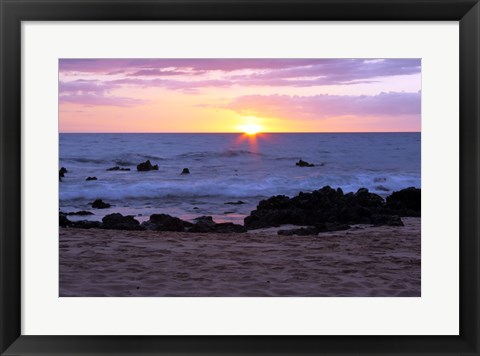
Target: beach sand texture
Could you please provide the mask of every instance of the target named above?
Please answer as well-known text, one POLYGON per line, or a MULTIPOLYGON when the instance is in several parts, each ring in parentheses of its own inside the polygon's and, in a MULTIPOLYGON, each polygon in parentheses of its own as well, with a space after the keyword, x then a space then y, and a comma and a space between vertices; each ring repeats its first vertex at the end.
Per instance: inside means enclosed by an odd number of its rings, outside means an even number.
POLYGON ((174 232, 128 231, 90 229, 60 228, 60 264, 59 269, 60 287, 60 297, 139 297, 295 297, 420 297, 421 262, 420 218, 404 217, 404 227, 356 225, 351 230, 323 233, 316 236, 278 236, 275 229, 253 230, 246 233, 218 234, 209 234, 174 232))

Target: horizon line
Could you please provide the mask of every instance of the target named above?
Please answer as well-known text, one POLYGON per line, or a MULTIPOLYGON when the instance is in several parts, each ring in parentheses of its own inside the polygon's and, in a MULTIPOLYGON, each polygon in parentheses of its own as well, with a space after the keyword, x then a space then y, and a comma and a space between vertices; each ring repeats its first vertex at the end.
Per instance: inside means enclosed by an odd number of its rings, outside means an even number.
MULTIPOLYGON (((307 131, 309 132, 301 131, 295 131, 285 132, 287 131, 277 132, 270 131, 266 132, 259 132, 254 135, 269 134, 323 134, 321 133, 330 134, 353 133, 421 133, 421 131, 317 131, 307 131)), ((75 132, 72 131, 68 132, 59 132, 59 134, 248 134, 244 132, 179 132, 140 132, 79 132, 75 132)))

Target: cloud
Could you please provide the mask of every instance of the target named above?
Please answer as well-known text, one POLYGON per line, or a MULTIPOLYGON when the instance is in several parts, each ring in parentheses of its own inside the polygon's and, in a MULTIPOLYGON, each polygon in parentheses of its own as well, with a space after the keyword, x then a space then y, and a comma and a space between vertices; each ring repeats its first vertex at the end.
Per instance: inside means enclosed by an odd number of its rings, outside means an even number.
POLYGON ((129 107, 141 105, 148 103, 147 100, 123 97, 113 96, 109 92, 119 86, 92 80, 75 80, 77 81, 65 82, 59 82, 59 89, 60 93, 59 98, 60 104, 71 103, 80 104, 86 106, 106 106, 129 107))
POLYGON ((196 94, 207 88, 252 87, 289 87, 293 88, 335 85, 347 85, 376 82, 385 77, 416 74, 420 73, 421 60, 417 59, 60 59, 60 72, 62 80, 59 85, 60 97, 69 96, 69 100, 80 102, 82 97, 89 102, 110 103, 107 105, 134 105, 143 101, 136 99, 119 98, 115 101, 111 92, 122 87, 157 88, 158 87, 190 94, 196 94), (115 80, 110 75, 116 75, 115 80))
POLYGON ((126 78, 107 82, 109 86, 115 86, 126 85, 142 87, 146 88, 153 87, 162 87, 173 90, 186 90, 204 88, 209 87, 213 87, 217 88, 222 87, 228 87, 234 85, 234 83, 230 81, 226 80, 219 80, 215 79, 211 80, 199 80, 187 81, 164 79, 154 79, 126 78))
MULTIPOLYGON (((233 85, 262 85, 269 86, 278 85, 305 86, 343 84, 347 84, 357 81, 370 81, 374 78, 420 73, 421 60, 417 59, 142 59, 85 59, 81 60, 69 59, 61 59, 60 64, 60 73, 79 73, 116 74, 123 73, 128 77, 165 76, 188 75, 193 76, 204 75, 208 76, 213 72, 222 72, 222 80, 228 81, 233 85)), ((188 79, 183 81, 189 83, 188 79)))
POLYGON ((61 81, 59 83, 59 90, 61 94, 70 94, 91 93, 95 93, 97 94, 104 93, 108 88, 106 84, 96 80, 85 80, 79 79, 81 80, 76 80, 67 82, 61 81))
POLYGON ((85 106, 105 106, 126 107, 130 107, 142 105, 150 103, 147 100, 130 98, 90 94, 81 94, 79 95, 64 95, 59 98, 61 104, 70 103, 79 104, 85 106))
POLYGON ((246 69, 278 69, 310 65, 318 62, 318 59, 186 59, 181 59, 60 59, 59 64, 60 73, 61 72, 106 73, 120 71, 135 71, 143 69, 153 69, 160 70, 168 68, 188 68, 194 71, 207 71, 218 70, 227 72, 246 69))
MULTIPOLYGON (((272 84, 272 80, 277 83, 281 80, 293 80, 292 83, 296 86, 330 85, 335 84, 348 84, 355 83, 359 81, 370 81, 374 78, 391 76, 415 74, 420 72, 420 60, 416 59, 382 59, 374 60, 352 59, 346 59, 342 60, 336 60, 320 61, 316 64, 311 65, 307 67, 298 67, 282 69, 260 73, 255 73, 248 76, 237 76, 236 79, 247 81, 253 81, 258 85, 264 84, 268 85, 272 84), (300 80, 298 79, 309 79, 307 80, 300 80)), ((289 83, 284 81, 284 85, 289 83)))
POLYGON ((172 70, 148 69, 144 69, 131 73, 127 75, 131 77, 142 76, 155 76, 157 77, 170 76, 187 75, 194 74, 198 75, 204 73, 203 71, 197 71, 192 73, 187 71, 172 70))
POLYGON ((391 92, 385 93, 384 92, 370 97, 365 95, 359 96, 325 95, 307 96, 269 95, 251 95, 238 97, 221 108, 231 110, 241 115, 246 115, 271 118, 306 119, 325 119, 330 117, 345 116, 386 116, 417 115, 420 119, 421 107, 421 97, 420 93, 391 92))

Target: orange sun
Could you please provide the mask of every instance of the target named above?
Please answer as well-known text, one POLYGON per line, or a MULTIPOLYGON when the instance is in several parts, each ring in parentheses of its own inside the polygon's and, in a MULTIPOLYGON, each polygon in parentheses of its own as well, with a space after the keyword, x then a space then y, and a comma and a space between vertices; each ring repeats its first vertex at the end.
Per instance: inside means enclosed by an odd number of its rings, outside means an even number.
POLYGON ((248 123, 240 127, 243 132, 248 135, 254 135, 260 132, 261 131, 261 127, 259 125, 251 123, 248 123))

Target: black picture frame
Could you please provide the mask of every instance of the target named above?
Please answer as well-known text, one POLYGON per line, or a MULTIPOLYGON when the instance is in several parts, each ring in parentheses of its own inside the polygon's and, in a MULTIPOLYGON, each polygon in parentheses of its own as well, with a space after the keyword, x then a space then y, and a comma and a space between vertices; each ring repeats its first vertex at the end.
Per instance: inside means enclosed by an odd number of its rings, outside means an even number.
POLYGON ((0 0, 1 45, 0 90, 0 246, 1 250, 0 351, 2 355, 193 355, 374 355, 476 355, 480 355, 479 280, 479 195, 480 135, 479 126, 480 72, 480 5, 477 0, 218 0, 120 0, 115 2, 104 0, 0 0), (92 21, 210 20, 235 21, 255 20, 310 21, 459 21, 460 29, 460 290, 460 336, 21 336, 21 329, 21 109, 21 21, 92 21))

